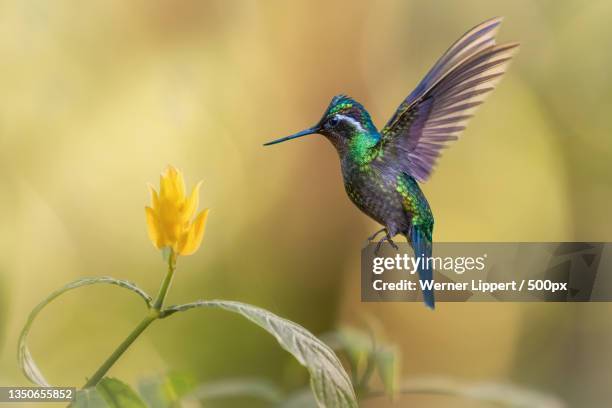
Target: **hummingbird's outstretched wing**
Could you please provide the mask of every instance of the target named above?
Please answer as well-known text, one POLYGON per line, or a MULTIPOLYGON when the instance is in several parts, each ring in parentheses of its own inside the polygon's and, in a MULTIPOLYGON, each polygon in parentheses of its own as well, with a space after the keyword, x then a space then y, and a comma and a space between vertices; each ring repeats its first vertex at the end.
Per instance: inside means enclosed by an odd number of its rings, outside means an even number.
POLYGON ((393 116, 382 130, 381 146, 385 157, 391 157, 398 162, 403 170, 420 181, 425 181, 430 175, 441 150, 448 141, 456 140, 477 107, 494 87, 503 74, 518 44, 495 45, 495 35, 501 23, 502 18, 493 18, 480 24, 469 31, 453 44, 437 62, 413 91, 401 104, 393 116))

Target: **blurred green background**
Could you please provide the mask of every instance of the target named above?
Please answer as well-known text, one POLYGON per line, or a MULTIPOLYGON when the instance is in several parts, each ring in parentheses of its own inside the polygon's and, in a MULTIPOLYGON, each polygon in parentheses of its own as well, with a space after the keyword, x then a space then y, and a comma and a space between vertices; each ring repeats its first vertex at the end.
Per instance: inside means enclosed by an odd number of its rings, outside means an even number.
MULTIPOLYGON (((333 94, 347 93, 364 103, 380 127, 440 55, 461 33, 490 16, 506 16, 499 41, 519 41, 523 45, 507 76, 474 119, 460 141, 445 153, 432 179, 423 186, 436 216, 435 240, 444 241, 525 241, 612 240, 612 119, 612 102, 610 1, 306 1, 77 1, 5 0, 0 12, 0 184, 0 245, 0 385, 27 384, 16 363, 16 338, 31 308, 49 292, 78 277, 103 274, 134 281, 154 295, 165 267, 146 235, 143 206, 148 202, 147 181, 156 184, 162 168, 170 163, 184 170, 189 186, 203 178, 201 205, 212 209, 203 246, 195 255, 180 259, 170 304, 201 298, 225 298, 258 304, 319 334, 342 324, 360 325, 365 315, 381 320, 389 339, 400 345, 405 376, 440 374, 465 380, 513 382, 558 395, 572 406, 601 407, 612 404, 610 304, 440 304, 434 314, 419 304, 360 304, 359 255, 364 239, 378 227, 351 204, 343 191, 336 152, 321 136, 269 148, 260 146, 264 141, 300 130, 318 120, 333 94)), ((306 372, 263 331, 221 311, 194 311, 153 325, 110 373, 133 384, 139 378, 171 369, 191 373, 201 380, 261 375, 292 389, 307 383, 306 372)), ((66 295, 42 313, 31 334, 31 351, 52 384, 80 385, 136 324, 143 313, 141 301, 116 287, 89 287, 66 295)), ((451 397, 423 396, 400 398, 398 405, 412 403, 434 407, 489 406, 451 397)))

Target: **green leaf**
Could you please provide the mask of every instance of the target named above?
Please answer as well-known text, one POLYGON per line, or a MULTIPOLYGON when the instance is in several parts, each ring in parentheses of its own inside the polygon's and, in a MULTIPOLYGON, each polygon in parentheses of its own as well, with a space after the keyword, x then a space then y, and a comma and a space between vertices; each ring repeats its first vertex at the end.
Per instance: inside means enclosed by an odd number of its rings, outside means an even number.
POLYGON ((148 308, 150 307, 151 297, 131 282, 115 279, 111 277, 89 277, 76 280, 53 292, 42 301, 32 310, 24 327, 21 332, 18 344, 18 360, 23 373, 29 380, 41 386, 50 386, 35 363, 27 346, 27 337, 34 321, 37 316, 47 305, 65 292, 84 286, 95 284, 109 284, 118 286, 129 290, 140 296, 145 302, 148 308))
POLYGON ((107 377, 100 381, 100 383, 95 387, 88 388, 78 391, 76 395, 76 400, 71 406, 75 408, 146 408, 145 404, 140 398, 132 389, 131 387, 117 379, 107 377))
POLYGON ((146 406, 136 393, 126 384, 114 378, 104 378, 96 387, 97 392, 101 394, 107 403, 109 408, 146 408, 146 406))
POLYGON ((183 374, 173 373, 168 374, 145 379, 140 381, 138 388, 140 393, 148 406, 152 408, 164 408, 176 406, 179 401, 185 396, 194 390, 196 384, 194 379, 190 376, 183 374))
POLYGON ((376 350, 374 358, 378 373, 383 383, 384 388, 387 395, 394 397, 397 393, 399 373, 399 360, 397 350, 395 347, 390 347, 380 347, 376 350))
POLYGON ((345 327, 327 334, 321 337, 334 351, 343 351, 345 354, 354 376, 358 376, 363 371, 368 357, 373 351, 374 344, 372 336, 361 331, 351 328, 345 327))
POLYGON ((228 379, 205 383, 199 386, 191 393, 187 397, 188 399, 207 400, 219 399, 231 397, 248 397, 257 398, 272 403, 277 403, 282 400, 283 394, 280 389, 270 382, 265 380, 254 378, 237 378, 233 379, 228 379))
POLYGON ((80 390, 76 391, 76 398, 74 402, 69 406, 72 408, 108 408, 108 405, 106 401, 103 397, 94 387, 80 390))
POLYGON ((219 308, 239 314, 261 327, 274 336, 281 346, 290 353, 304 366, 308 369, 311 379, 311 387, 319 407, 348 408, 358 407, 352 384, 346 372, 334 352, 325 344, 302 326, 260 308, 239 302, 216 300, 211 301, 201 301, 167 308, 161 315, 165 317, 174 313, 200 307, 219 308))
POLYGON ((369 389, 369 382, 371 374, 376 370, 384 386, 385 393, 392 397, 396 395, 399 375, 399 360, 397 350, 395 346, 380 342, 375 338, 373 333, 369 334, 357 329, 349 328, 343 328, 332 332, 323 337, 330 346, 335 350, 343 351, 352 367, 354 376, 360 377, 360 381, 355 380, 362 388, 369 389))

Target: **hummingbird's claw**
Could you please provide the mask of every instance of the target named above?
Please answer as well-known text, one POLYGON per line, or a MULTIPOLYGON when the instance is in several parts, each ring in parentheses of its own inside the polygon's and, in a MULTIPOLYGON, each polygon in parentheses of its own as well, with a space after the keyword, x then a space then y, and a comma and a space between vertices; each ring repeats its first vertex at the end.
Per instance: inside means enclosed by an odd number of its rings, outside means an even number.
POLYGON ((382 244, 382 240, 378 242, 374 251, 375 256, 378 256, 379 254, 380 249, 382 244))
POLYGON ((387 240, 389 243, 396 251, 399 250, 398 244, 397 246, 391 238, 390 238, 387 240))
POLYGON ((371 243, 380 233, 385 231, 386 230, 385 228, 381 228, 381 229, 377 231, 373 234, 368 237, 367 240, 367 244, 371 243))
MULTIPOLYGON (((384 237, 379 240, 376 247, 374 252, 377 257, 380 249, 382 245, 386 240, 396 251, 400 249, 399 248, 394 242, 390 236, 388 232, 387 233, 384 237)), ((378 235, 379 231, 376 235, 378 235)))

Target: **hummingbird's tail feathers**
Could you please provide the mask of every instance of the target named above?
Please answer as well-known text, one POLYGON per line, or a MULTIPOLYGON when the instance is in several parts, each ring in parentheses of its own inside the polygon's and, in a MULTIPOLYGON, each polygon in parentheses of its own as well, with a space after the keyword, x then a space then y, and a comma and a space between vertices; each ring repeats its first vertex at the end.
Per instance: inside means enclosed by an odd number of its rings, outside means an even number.
MULTIPOLYGON (((422 225, 411 225, 410 235, 413 249, 415 253, 415 257, 421 257, 422 260, 418 269, 419 279, 422 283, 422 285, 426 282, 432 282, 433 278, 433 271, 430 264, 427 260, 432 254, 432 243, 422 225)), ((426 306, 433 310, 435 307, 434 291, 423 286, 422 287, 423 299, 426 306)))
POLYGON ((495 45, 495 34, 501 22, 500 17, 487 21, 469 31, 454 44, 439 60, 416 88, 400 106, 389 122, 381 132, 385 153, 401 163, 403 170, 420 181, 425 181, 431 174, 441 151, 449 142, 457 139, 476 109, 493 89, 504 73, 513 55, 518 48, 518 44, 495 45))

